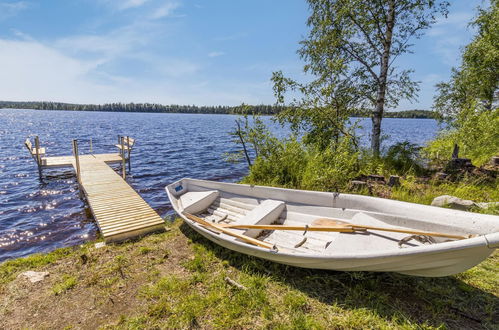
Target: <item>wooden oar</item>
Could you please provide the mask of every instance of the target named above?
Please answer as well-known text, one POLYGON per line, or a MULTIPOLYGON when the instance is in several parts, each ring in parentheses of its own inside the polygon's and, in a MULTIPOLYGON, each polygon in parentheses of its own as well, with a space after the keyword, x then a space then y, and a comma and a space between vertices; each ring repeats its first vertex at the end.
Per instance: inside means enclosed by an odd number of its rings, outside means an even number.
POLYGON ((472 235, 465 236, 449 234, 437 232, 431 232, 417 231, 405 229, 390 228, 369 226, 352 224, 347 222, 330 219, 324 218, 313 220, 312 224, 319 226, 336 226, 340 225, 345 226, 350 226, 355 230, 374 230, 383 231, 404 233, 416 235, 423 235, 435 237, 441 237, 459 239, 464 239, 469 238, 474 236, 472 235))
POLYGON ((215 224, 196 216, 189 213, 184 212, 183 214, 189 219, 209 228, 215 229, 226 234, 231 236, 236 237, 248 243, 258 246, 270 249, 273 249, 273 245, 253 238, 248 236, 231 231, 225 228, 219 224, 215 224))
POLYGON ((235 224, 221 224, 219 227, 235 229, 250 229, 273 230, 305 231, 337 232, 348 232, 350 233, 359 231, 374 230, 405 233, 416 235, 423 235, 437 237, 441 237, 459 239, 464 239, 472 237, 472 235, 468 236, 455 235, 436 232, 430 232, 416 231, 404 229, 389 228, 358 225, 331 219, 322 218, 313 221, 311 226, 298 226, 276 225, 247 225, 243 224, 239 225, 235 224))
POLYGON ((273 230, 278 230, 301 231, 310 231, 333 232, 353 232, 357 230, 362 231, 362 229, 356 229, 351 226, 347 225, 321 226, 323 225, 301 226, 277 225, 249 225, 241 224, 243 225, 231 224, 221 224, 220 226, 224 228, 239 229, 250 229, 273 230))

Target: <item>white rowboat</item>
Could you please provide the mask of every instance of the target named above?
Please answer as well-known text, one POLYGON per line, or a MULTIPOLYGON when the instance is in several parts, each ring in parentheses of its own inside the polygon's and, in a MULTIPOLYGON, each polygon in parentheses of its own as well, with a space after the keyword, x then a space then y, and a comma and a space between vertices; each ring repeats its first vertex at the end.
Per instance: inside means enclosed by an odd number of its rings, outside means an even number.
POLYGON ((189 179, 185 178, 167 186, 166 191, 173 207, 189 226, 210 240, 226 248, 242 253, 297 267, 346 271, 396 272, 410 275, 431 277, 446 276, 464 271, 476 265, 488 257, 499 245, 499 217, 359 195, 296 190, 189 179))

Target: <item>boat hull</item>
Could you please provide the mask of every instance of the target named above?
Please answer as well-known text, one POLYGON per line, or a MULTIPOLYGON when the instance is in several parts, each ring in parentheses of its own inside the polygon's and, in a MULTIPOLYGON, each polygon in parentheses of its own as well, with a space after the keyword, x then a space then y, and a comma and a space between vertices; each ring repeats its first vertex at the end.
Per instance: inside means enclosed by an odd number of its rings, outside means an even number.
MULTIPOLYGON (((499 230, 467 239, 428 245, 392 250, 372 251, 345 253, 331 253, 327 255, 318 255, 275 250, 259 247, 236 240, 232 237, 211 230, 187 218, 182 212, 181 206, 176 202, 175 187, 179 186, 178 182, 167 187, 167 192, 175 210, 191 228, 211 241, 225 248, 241 253, 279 263, 297 267, 341 271, 356 271, 395 272, 414 276, 433 277, 446 276, 464 271, 478 264, 489 256, 499 245, 499 230)), ((476 228, 499 228, 499 217, 490 216, 437 208, 395 201, 387 200, 389 206, 398 206, 407 208, 409 204, 429 214, 425 207, 438 214, 454 216, 456 223, 470 216, 473 223, 477 223, 476 228)), ((252 186, 209 182, 200 180, 184 179, 179 182, 185 186, 202 186, 204 182, 208 189, 218 189, 227 191, 232 196, 239 188, 233 186, 245 186, 239 192, 243 197, 245 193, 261 196, 266 187, 258 187, 252 186)), ((276 195, 282 200, 289 203, 291 210, 296 203, 296 194, 318 193, 312 192, 273 188, 267 188, 274 190, 269 193, 264 193, 263 198, 276 195), (286 198, 286 191, 291 191, 291 197, 286 198)), ((328 193, 320 193, 315 200, 317 208, 322 205, 319 196, 329 195, 338 200, 338 194, 328 193)), ((343 195, 343 198, 357 198, 356 195, 343 195)), ((375 214, 380 209, 368 210, 375 214)), ((376 206, 380 199, 374 198, 376 206)), ((358 196, 363 199, 370 197, 358 196)), ((312 199, 308 195, 307 200, 312 199)))

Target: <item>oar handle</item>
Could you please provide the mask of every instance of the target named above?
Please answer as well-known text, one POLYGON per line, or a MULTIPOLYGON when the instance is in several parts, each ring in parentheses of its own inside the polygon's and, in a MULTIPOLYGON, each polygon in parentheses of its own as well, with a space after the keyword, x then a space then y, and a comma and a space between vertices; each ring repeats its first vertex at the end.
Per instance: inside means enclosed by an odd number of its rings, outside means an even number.
POLYGON ((420 235, 449 238, 458 239, 464 239, 469 238, 474 236, 472 235, 465 236, 436 232, 431 232, 419 231, 407 229, 403 229, 382 227, 378 227, 361 225, 353 224, 340 220, 331 219, 325 218, 320 218, 313 221, 312 224, 319 226, 325 226, 334 225, 332 226, 341 225, 348 226, 356 230, 374 230, 391 232, 408 233, 406 234, 420 235))
POLYGON ((452 238, 457 239, 464 239, 472 237, 470 236, 472 235, 466 236, 450 234, 435 232, 431 232, 417 231, 402 229, 387 228, 381 227, 366 226, 362 226, 352 225, 352 227, 356 229, 375 230, 382 231, 395 232, 411 234, 416 235, 422 235, 436 237, 452 238))

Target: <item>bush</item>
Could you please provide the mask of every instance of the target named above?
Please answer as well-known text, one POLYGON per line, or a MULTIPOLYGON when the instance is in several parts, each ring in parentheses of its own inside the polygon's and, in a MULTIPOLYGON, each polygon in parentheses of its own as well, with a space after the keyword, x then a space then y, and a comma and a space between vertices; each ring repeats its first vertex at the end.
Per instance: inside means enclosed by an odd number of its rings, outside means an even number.
POLYGON ((293 137, 282 141, 275 141, 271 151, 269 150, 257 158, 244 182, 254 184, 278 186, 290 188, 318 190, 338 190, 345 186, 353 178, 358 175, 358 162, 359 152, 355 151, 350 139, 346 138, 341 139, 338 144, 332 144, 324 150, 316 146, 306 145, 293 137))
POLYGON ((314 190, 337 191, 345 187, 350 180, 358 176, 358 164, 359 152, 354 149, 349 138, 343 138, 336 147, 331 146, 325 150, 315 149, 308 154, 307 164, 303 175, 303 179, 300 188, 314 190))
POLYGON ((307 153, 304 146, 294 137, 284 140, 273 140, 272 144, 267 146, 265 151, 260 153, 250 170, 249 175, 242 181, 246 183, 266 185, 279 186, 291 188, 296 188, 300 187, 304 169, 307 163, 307 153))
POLYGON ((488 162, 491 157, 499 154, 499 107, 491 110, 477 109, 473 107, 468 110, 461 113, 455 124, 455 128, 441 133, 436 139, 432 141, 425 147, 424 152, 425 156, 429 158, 439 166, 450 159, 452 154, 454 143, 460 147, 460 157, 470 158, 475 165, 480 166, 488 162))

